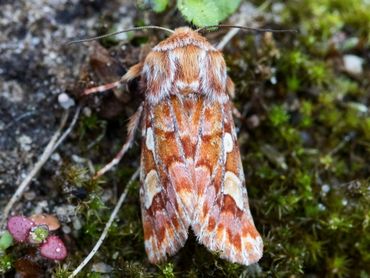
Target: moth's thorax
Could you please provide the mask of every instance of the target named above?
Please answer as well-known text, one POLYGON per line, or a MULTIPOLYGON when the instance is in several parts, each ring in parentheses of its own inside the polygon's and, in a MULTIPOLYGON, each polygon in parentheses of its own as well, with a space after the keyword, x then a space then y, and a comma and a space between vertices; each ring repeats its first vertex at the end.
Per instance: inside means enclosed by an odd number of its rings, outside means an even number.
POLYGON ((193 96, 201 95, 205 96, 212 100, 216 100, 224 102, 228 99, 226 92, 226 81, 227 77, 225 61, 220 51, 214 48, 206 39, 196 32, 187 27, 183 27, 175 30, 174 34, 154 47, 145 59, 142 74, 147 101, 153 104, 157 104, 164 98, 170 95, 184 96, 195 95, 193 96))

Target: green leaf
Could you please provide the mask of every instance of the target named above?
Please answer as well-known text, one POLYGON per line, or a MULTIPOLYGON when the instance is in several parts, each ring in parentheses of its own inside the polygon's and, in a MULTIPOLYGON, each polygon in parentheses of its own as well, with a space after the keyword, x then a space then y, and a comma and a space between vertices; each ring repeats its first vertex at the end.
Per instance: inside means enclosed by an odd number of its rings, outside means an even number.
POLYGON ((208 0, 178 0, 177 5, 178 8, 187 21, 192 22, 195 26, 201 27, 213 25, 217 25, 218 23, 226 18, 234 12, 240 4, 240 0, 214 0, 216 1, 208 0))
POLYGON ((160 13, 164 11, 168 5, 169 4, 169 0, 152 0, 151 3, 152 8, 155 12, 160 13))
POLYGON ((217 5, 219 9, 224 16, 220 21, 224 19, 230 15, 234 13, 239 6, 241 1, 239 0, 228 0, 230 1, 222 0, 218 0, 214 1, 211 2, 213 2, 217 5))
POLYGON ((0 250, 5 250, 13 244, 13 238, 11 234, 7 231, 5 231, 0 238, 0 250))

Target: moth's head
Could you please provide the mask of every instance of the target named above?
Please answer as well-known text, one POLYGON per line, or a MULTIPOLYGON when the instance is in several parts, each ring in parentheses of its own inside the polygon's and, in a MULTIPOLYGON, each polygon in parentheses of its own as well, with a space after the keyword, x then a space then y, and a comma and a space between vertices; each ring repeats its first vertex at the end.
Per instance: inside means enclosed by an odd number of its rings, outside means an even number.
POLYGON ((186 27, 180 27, 175 29, 174 32, 171 36, 172 37, 179 37, 183 39, 186 38, 195 38, 199 37, 204 39, 197 31, 185 26, 186 27))
POLYGON ((166 51, 187 46, 188 45, 193 45, 208 51, 211 50, 215 50, 215 48, 208 42, 206 38, 199 34, 200 33, 188 27, 182 27, 175 29, 173 34, 166 39, 159 43, 154 49, 156 51, 166 51))
POLYGON ((181 27, 175 29, 173 34, 172 36, 180 34, 198 34, 198 32, 194 30, 189 27, 185 26, 181 27))

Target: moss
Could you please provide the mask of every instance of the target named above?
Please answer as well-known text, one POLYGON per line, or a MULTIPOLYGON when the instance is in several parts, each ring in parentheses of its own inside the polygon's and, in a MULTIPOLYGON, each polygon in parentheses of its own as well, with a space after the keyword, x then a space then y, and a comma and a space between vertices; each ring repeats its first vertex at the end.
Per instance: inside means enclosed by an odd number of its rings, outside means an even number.
POLYGON ((13 260, 12 256, 3 254, 4 253, 0 253, 0 274, 3 274, 7 272, 12 269, 12 267, 14 259, 13 260))
POLYGON ((289 120, 289 116, 284 108, 280 106, 273 106, 270 111, 268 115, 272 125, 275 127, 280 126, 284 124, 289 120))
POLYGON ((158 277, 165 278, 172 278, 176 277, 174 273, 174 265, 171 263, 167 263, 162 266, 160 266, 160 270, 161 272, 158 276, 158 277))
MULTIPOLYGON (((224 50, 230 74, 236 85, 236 95, 235 104, 247 118, 257 116, 260 124, 252 128, 236 120, 251 209, 257 229, 262 233, 265 245, 264 256, 258 264, 247 267, 226 262, 196 243, 193 234, 179 254, 159 266, 149 264, 144 250, 139 198, 139 183, 134 184, 127 197, 126 201, 100 250, 93 259, 93 263, 103 261, 113 267, 112 275, 120 276, 123 272, 128 277, 297 277, 305 276, 334 277, 370 277, 370 192, 369 188, 370 122, 368 107, 370 102, 368 77, 370 69, 365 65, 363 76, 351 76, 343 70, 342 57, 346 54, 365 55, 369 52, 370 8, 364 1, 356 0, 351 2, 340 0, 306 1, 290 1, 283 5, 278 15, 281 28, 288 26, 300 30, 297 35, 287 34, 272 36, 237 36, 224 50), (341 44, 334 43, 338 37, 343 38, 341 44)), ((81 231, 74 236, 77 243, 67 262, 67 269, 57 269, 58 277, 65 277, 82 259, 100 235, 118 195, 138 166, 139 146, 133 147, 116 170, 97 181, 91 181, 87 169, 75 166, 66 167, 62 175, 66 184, 87 190, 86 199, 68 200, 78 206, 77 213, 83 224, 81 231), (114 193, 108 200, 101 197, 108 192, 114 193)), ((92 159, 96 168, 109 161, 122 144, 121 136, 108 122, 94 115, 82 119, 75 139, 83 155, 92 159), (101 133, 105 135, 100 143, 88 149, 91 138, 97 138, 101 133)), ((80 277, 95 277, 90 264, 84 270, 80 277)), ((123 121, 112 126, 123 128, 123 121)), ((253 1, 257 6, 265 1, 253 1)))
POLYGON ((58 278, 68 278, 71 274, 71 272, 64 268, 60 265, 56 267, 55 268, 53 273, 53 277, 58 278))

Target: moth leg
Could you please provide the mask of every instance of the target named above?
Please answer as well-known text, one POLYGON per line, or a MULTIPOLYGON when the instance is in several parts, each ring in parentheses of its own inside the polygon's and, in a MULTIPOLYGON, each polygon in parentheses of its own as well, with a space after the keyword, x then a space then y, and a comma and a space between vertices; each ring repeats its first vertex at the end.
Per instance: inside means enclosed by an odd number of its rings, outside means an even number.
POLYGON ((227 93, 230 97, 232 100, 235 96, 235 86, 233 82, 229 76, 228 75, 226 82, 226 91, 227 93))
POLYGON ((131 146, 134 139, 135 133, 139 125, 141 118, 143 109, 143 105, 140 105, 140 106, 133 116, 131 117, 127 127, 128 133, 127 131, 128 135, 126 141, 119 152, 116 155, 112 161, 107 164, 102 168, 95 174, 94 179, 95 179, 103 175, 108 171, 112 169, 115 165, 117 165, 131 146))
POLYGON ((240 111, 236 108, 234 104, 232 102, 231 106, 233 115, 234 116, 240 120, 244 121, 245 119, 240 111))
MULTIPOLYGON (((226 91, 227 93, 230 97, 232 100, 235 96, 235 86, 233 82, 230 77, 227 77, 226 86, 226 91)), ((243 121, 244 119, 243 115, 242 114, 235 106, 231 101, 232 108, 232 112, 235 117, 243 121)))
POLYGON ((120 80, 102 85, 86 89, 83 93, 84 96, 100 92, 102 92, 119 87, 120 86, 124 83, 126 83, 133 79, 138 77, 139 76, 140 76, 143 65, 142 63, 138 63, 130 68, 126 73, 126 74, 122 76, 120 80))

